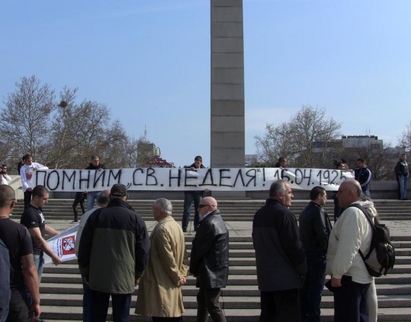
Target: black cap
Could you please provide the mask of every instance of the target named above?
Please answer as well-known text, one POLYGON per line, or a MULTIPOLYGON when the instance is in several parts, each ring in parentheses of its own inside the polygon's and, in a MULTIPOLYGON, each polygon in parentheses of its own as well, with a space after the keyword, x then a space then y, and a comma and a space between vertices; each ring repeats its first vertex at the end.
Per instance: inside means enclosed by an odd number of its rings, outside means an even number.
POLYGON ((127 189, 125 185, 121 184, 114 184, 111 189, 110 194, 113 196, 119 197, 123 197, 127 195, 127 189))

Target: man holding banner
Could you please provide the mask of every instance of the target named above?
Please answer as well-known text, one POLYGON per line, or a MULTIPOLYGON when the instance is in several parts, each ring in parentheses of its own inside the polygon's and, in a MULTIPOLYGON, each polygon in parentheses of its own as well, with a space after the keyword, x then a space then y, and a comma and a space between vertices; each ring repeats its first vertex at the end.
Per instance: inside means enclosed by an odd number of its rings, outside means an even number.
POLYGON ((44 260, 44 252, 51 257, 54 264, 57 265, 61 264, 61 258, 56 254, 53 251, 45 239, 45 235, 51 236, 55 236, 59 234, 59 232, 47 225, 46 226, 42 208, 48 201, 49 197, 49 192, 44 186, 38 185, 32 191, 32 198, 30 203, 23 213, 20 222, 27 227, 32 238, 35 264, 37 268, 39 283, 41 282, 44 260))
MULTIPOLYGON (((182 222, 182 226, 183 232, 187 232, 189 222, 190 212, 190 208, 194 202, 194 231, 197 231, 198 226, 200 221, 198 208, 201 200, 203 196, 203 191, 184 191, 184 206, 182 222)), ((189 168, 193 170, 205 168, 202 162, 202 156, 196 156, 193 164, 191 164, 189 168)))
MULTIPOLYGON (((100 159, 97 155, 93 155, 92 157, 91 155, 91 161, 86 169, 91 170, 102 171, 106 168, 105 167, 104 165, 100 163, 100 159)), ((91 210, 94 206, 95 200, 96 200, 99 193, 99 191, 88 191, 87 194, 87 210, 91 210)))

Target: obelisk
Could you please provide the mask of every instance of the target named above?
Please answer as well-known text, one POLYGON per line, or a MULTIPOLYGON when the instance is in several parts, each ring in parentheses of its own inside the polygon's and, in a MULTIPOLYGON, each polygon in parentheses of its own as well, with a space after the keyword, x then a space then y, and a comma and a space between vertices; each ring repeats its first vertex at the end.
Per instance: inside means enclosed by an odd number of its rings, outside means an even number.
MULTIPOLYGON (((232 168, 245 167, 245 117, 244 94, 244 55, 243 32, 243 0, 211 0, 211 155, 211 168, 232 168)), ((243 191, 238 197, 245 196, 243 191)))

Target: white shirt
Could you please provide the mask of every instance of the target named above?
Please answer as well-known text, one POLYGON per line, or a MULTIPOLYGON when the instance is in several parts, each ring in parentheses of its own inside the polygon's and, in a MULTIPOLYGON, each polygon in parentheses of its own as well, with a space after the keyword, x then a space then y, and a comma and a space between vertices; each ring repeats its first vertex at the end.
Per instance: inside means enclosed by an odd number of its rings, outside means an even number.
POLYGON ((21 167, 20 172, 20 177, 21 179, 23 192, 24 192, 29 188, 34 188, 32 185, 32 180, 35 174, 34 171, 39 170, 47 169, 49 168, 33 161, 31 165, 27 165, 25 164, 21 167))

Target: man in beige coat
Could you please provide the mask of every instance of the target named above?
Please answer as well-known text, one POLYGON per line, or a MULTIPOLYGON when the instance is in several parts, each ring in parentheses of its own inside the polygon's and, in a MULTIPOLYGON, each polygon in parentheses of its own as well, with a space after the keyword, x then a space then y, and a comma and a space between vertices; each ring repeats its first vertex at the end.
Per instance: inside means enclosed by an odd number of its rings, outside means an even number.
POLYGON ((150 236, 151 247, 150 254, 149 263, 139 284, 137 301, 135 313, 147 316, 151 316, 154 322, 161 321, 173 321, 178 322, 182 321, 182 314, 184 311, 182 292, 181 286, 186 284, 186 278, 188 271, 188 262, 185 247, 185 241, 183 232, 181 226, 177 224, 172 216, 172 205, 170 201, 161 197, 155 201, 152 208, 153 216, 158 223, 155 227, 150 236))

